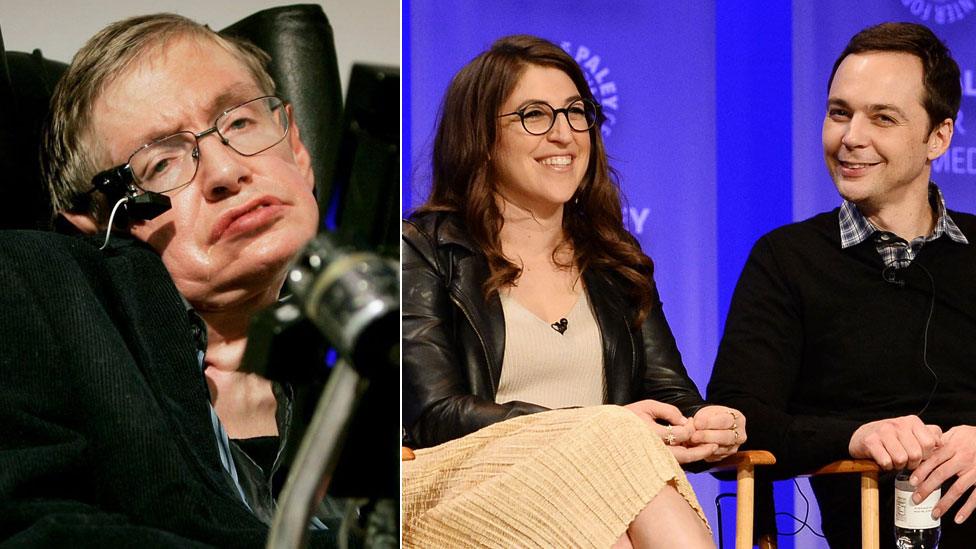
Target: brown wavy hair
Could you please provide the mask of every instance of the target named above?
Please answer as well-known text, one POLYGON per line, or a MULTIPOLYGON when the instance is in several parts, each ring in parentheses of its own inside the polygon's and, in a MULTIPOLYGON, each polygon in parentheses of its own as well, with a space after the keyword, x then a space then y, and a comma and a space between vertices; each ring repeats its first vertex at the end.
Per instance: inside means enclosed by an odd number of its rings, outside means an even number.
MULTIPOLYGON (((427 200, 415 213, 451 211, 461 216, 472 239, 485 255, 492 274, 483 286, 486 298, 504 286, 516 284, 521 272, 519 267, 504 257, 499 236, 503 220, 495 198, 497 190, 490 159, 497 137, 497 114, 528 66, 539 66, 559 69, 571 78, 583 98, 595 101, 581 68, 566 52, 552 42, 530 35, 514 35, 499 39, 486 51, 477 56, 455 75, 444 97, 432 152, 432 190, 427 200)), ((582 273, 591 268, 612 274, 627 294, 638 306, 633 319, 635 328, 644 321, 653 303, 653 263, 624 227, 618 180, 608 161, 600 130, 601 117, 590 131, 591 152, 586 172, 576 193, 564 207, 563 229, 568 241, 553 251, 553 260, 560 265, 555 254, 567 244, 573 251, 572 263, 582 273)))

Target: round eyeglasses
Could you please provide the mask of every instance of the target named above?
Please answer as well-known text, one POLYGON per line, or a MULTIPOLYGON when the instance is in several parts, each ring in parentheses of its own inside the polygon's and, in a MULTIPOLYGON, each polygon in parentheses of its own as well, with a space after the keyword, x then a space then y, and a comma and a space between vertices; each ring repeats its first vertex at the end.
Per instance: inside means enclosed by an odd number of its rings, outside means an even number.
POLYGON ((212 127, 197 133, 190 131, 181 131, 146 144, 132 153, 125 165, 132 176, 132 183, 142 191, 157 193, 166 193, 188 185, 194 178, 198 168, 200 155, 199 140, 207 135, 216 134, 222 143, 242 156, 253 156, 265 151, 281 142, 287 135, 290 123, 285 103, 279 97, 265 96, 248 101, 225 111, 217 117, 212 127))
POLYGON ((597 123, 599 116, 599 104, 587 99, 578 99, 562 108, 556 108, 545 102, 533 102, 513 112, 500 115, 498 117, 511 116, 519 116, 523 127, 530 135, 543 135, 549 132, 554 125, 558 114, 563 113, 571 129, 577 132, 587 131, 597 123))

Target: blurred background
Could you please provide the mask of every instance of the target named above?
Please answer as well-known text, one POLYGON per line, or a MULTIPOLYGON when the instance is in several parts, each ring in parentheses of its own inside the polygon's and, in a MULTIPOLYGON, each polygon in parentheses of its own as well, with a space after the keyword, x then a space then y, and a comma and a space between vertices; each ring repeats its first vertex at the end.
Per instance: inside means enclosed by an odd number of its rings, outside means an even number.
POLYGON ((329 19, 334 32, 340 75, 344 88, 347 84, 352 63, 363 62, 397 66, 400 60, 400 3, 396 0, 319 1, 255 0, 128 0, 121 2, 106 0, 1 0, 0 5, 0 20, 5 48, 10 51, 30 52, 39 47, 47 58, 67 62, 89 37, 109 23, 134 15, 162 12, 173 12, 207 24, 215 29, 221 29, 255 12, 272 7, 300 3, 320 4, 329 19))
MULTIPOLYGON (((924 22, 948 43, 963 72, 963 101, 952 149, 934 164, 933 177, 945 194, 949 208, 972 212, 976 193, 976 133, 976 111, 976 43, 974 2, 962 0, 863 0, 854 4, 846 0, 701 2, 505 0, 437 2, 410 0, 403 2, 403 212, 421 203, 429 188, 429 159, 435 122, 442 96, 455 71, 501 36, 517 33, 536 34, 559 44, 580 63, 609 120, 602 129, 612 164, 619 172, 626 200, 624 218, 656 265, 656 276, 666 313, 692 377, 703 391, 711 370, 734 285, 754 241, 772 228, 840 206, 839 198, 823 165, 820 132, 826 104, 827 79, 834 61, 854 32, 882 21, 924 22)), ((820 525, 809 484, 800 480, 801 495, 791 483, 777 483, 776 508, 803 517, 819 532, 820 525)), ((716 495, 735 489, 704 474, 689 477, 717 533, 716 495)), ((806 529, 793 537, 779 537, 780 548, 826 548, 826 543, 806 529)), ((733 547, 734 500, 722 499, 725 547, 733 547)), ((801 526, 783 515, 777 518, 780 532, 792 532, 801 526)))

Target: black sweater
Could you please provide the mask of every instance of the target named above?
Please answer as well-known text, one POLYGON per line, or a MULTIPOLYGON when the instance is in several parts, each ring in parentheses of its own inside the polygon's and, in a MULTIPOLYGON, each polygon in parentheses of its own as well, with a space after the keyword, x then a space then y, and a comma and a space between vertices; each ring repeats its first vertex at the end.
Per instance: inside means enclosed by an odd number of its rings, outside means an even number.
MULTIPOLYGON (((248 511, 225 479, 208 410, 208 391, 198 363, 185 307, 159 256, 146 246, 117 237, 107 251, 101 253, 91 241, 48 233, 0 231, 0 522, 0 546, 31 547, 264 547, 268 528, 248 511)), ((313 533, 312 545, 331 545, 333 531, 313 533)))
POLYGON ((976 425, 976 219, 973 215, 949 212, 971 244, 958 244, 945 236, 925 244, 911 266, 896 273, 900 284, 885 281, 882 276, 883 265, 872 238, 848 249, 841 249, 837 210, 772 231, 757 242, 743 270, 733 298, 708 391, 709 400, 738 408, 748 417, 748 447, 771 450, 778 458, 777 474, 790 475, 848 457, 848 442, 858 426, 874 420, 920 413, 936 381, 924 364, 925 360, 938 377, 938 387, 921 419, 947 428, 959 424, 976 425), (926 350, 925 332, 931 306, 932 312, 926 350))

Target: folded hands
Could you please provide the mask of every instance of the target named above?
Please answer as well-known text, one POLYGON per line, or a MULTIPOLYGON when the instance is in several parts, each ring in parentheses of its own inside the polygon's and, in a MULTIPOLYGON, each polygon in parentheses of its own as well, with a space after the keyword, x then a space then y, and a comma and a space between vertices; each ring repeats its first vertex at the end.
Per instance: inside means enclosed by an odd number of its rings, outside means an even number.
POLYGON ((688 463, 701 460, 718 461, 735 452, 746 439, 746 421, 743 415, 735 409, 722 406, 706 406, 698 410, 693 417, 685 417, 678 408, 672 405, 652 400, 643 400, 624 406, 646 422, 654 432, 660 436, 679 463, 688 463))

